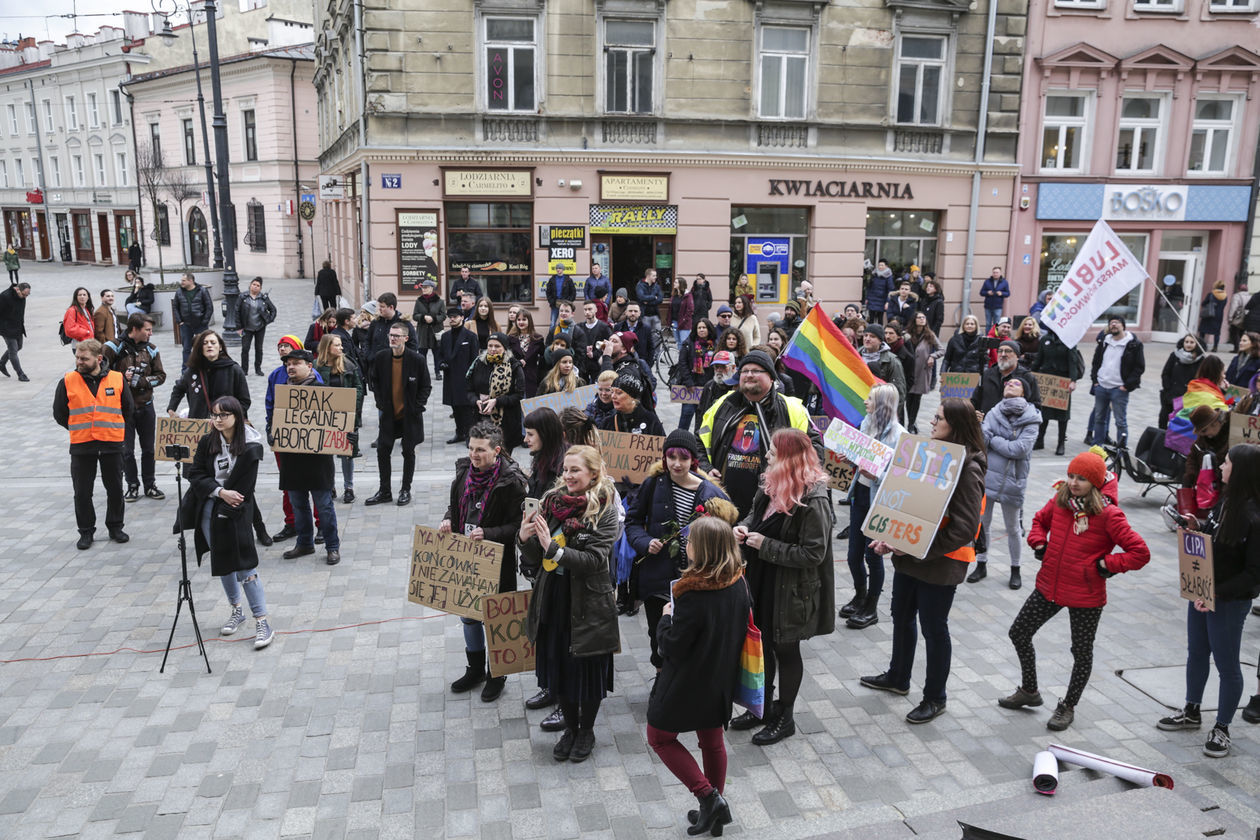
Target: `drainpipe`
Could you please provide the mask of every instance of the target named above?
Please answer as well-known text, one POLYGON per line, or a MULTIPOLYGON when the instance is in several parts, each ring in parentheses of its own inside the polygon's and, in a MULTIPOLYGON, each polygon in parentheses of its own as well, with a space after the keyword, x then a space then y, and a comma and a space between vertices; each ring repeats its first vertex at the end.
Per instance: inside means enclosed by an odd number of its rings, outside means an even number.
MULTIPOLYGON (((359 193, 360 213, 361 284, 364 298, 370 299, 372 286, 370 252, 370 172, 366 157, 360 161, 359 193)), ((356 82, 359 105, 359 142, 361 151, 367 144, 366 117, 367 111, 366 95, 362 0, 354 0, 355 58, 357 63, 356 82)))
MULTIPOLYGON (((143 219, 144 197, 142 190, 140 178, 137 167, 136 176, 137 208, 138 240, 141 244, 143 254, 145 250, 144 243, 145 239, 143 219)), ((134 97, 126 88, 127 80, 119 80, 118 88, 128 101, 131 129, 133 144, 132 149, 137 151, 139 147, 136 135, 136 122, 134 114, 134 97)), ((144 264, 147 265, 147 254, 144 254, 144 264)), ((159 222, 155 216, 155 226, 159 222)), ((157 247, 161 247, 160 243, 156 243, 157 247)), ((132 162, 138 164, 137 160, 132 162)))
MULTIPOLYGON (((293 149, 293 163, 295 196, 294 201, 295 208, 300 206, 301 194, 298 153, 297 132, 295 79, 297 60, 291 58, 290 90, 291 94, 291 122, 293 149)), ((304 251, 302 225, 300 214, 297 219, 297 249, 298 265, 297 274, 298 278, 305 278, 304 267, 304 251)))
MULTIPOLYGON (((35 131, 37 146, 38 164, 36 171, 37 188, 41 191, 44 197, 45 236, 49 244, 48 261, 53 261, 52 250, 54 246, 55 232, 52 223, 52 218, 48 203, 49 199, 44 170, 44 161, 42 149, 42 132, 39 125, 39 118, 33 82, 33 78, 28 78, 28 88, 30 92, 32 112, 35 119, 35 131)), ((38 237, 34 236, 32 244, 36 249, 38 261, 38 253, 37 249, 38 237)))
POLYGON ((960 324, 962 314, 969 313, 974 268, 977 221, 981 184, 980 169, 984 161, 987 129, 987 114, 992 75, 993 45, 996 26, 997 0, 989 0, 985 44, 985 51, 976 140, 975 165, 972 180, 962 298, 960 304, 960 324))

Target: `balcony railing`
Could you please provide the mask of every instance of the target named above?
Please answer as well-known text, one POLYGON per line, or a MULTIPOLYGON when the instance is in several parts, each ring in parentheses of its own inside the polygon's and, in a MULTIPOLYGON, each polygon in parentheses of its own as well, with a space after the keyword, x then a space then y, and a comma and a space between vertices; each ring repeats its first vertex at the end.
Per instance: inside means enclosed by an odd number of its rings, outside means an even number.
POLYGON ((943 152, 944 142, 944 135, 942 131, 926 130, 893 129, 893 152, 909 154, 939 154, 943 152))
POLYGON ((515 118, 505 117, 483 117, 483 137, 486 142, 525 143, 536 143, 539 139, 539 119, 534 117, 515 118))
POLYGON ((757 127, 757 146, 763 148, 807 148, 809 143, 809 127, 802 124, 772 123, 760 123, 757 127))
POLYGON ((656 120, 605 119, 601 121, 601 143, 624 145, 653 145, 657 143, 658 137, 658 125, 656 120))

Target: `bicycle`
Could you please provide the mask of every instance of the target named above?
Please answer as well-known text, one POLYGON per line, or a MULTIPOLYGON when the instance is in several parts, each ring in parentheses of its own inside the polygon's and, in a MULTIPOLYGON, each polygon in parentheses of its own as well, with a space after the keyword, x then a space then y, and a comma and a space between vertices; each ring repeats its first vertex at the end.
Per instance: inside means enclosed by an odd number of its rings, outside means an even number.
POLYGON ((672 327, 667 324, 663 324, 651 333, 656 355, 653 365, 658 381, 668 384, 669 374, 677 358, 674 333, 672 327))

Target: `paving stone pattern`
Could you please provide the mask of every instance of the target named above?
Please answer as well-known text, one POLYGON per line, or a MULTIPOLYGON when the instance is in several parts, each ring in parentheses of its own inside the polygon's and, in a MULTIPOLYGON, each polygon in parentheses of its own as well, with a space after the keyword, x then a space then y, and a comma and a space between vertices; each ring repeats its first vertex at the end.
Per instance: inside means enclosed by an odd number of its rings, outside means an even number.
MULTIPOLYGON (((601 708, 594 757, 584 764, 557 764, 550 756, 555 737, 536 728, 546 711, 526 712, 522 701, 536 690, 532 676, 513 676, 497 703, 448 692, 465 659, 458 620, 411 604, 405 598, 411 526, 439 522, 458 448, 441 443, 453 433, 437 387, 429 405, 412 506, 364 507, 361 500, 377 489, 374 450, 357 462, 356 504, 338 504, 343 563, 328 568, 321 555, 285 562, 282 545, 262 550, 260 571, 278 638, 268 650, 254 652, 250 621, 238 637, 220 639, 226 599, 207 567, 192 566, 192 587, 213 673, 207 675, 185 612, 165 675, 158 672, 176 601, 180 560, 171 528, 176 506, 172 466, 159 461, 159 483, 168 498, 127 505, 127 546, 98 540, 89 551, 76 551, 66 434, 51 421, 50 404, 58 377, 71 368, 71 353, 56 342, 56 326, 76 284, 97 290, 119 278, 118 269, 27 265, 21 276, 32 283, 23 360, 32 383, 0 378, 0 433, 6 443, 0 547, 0 835, 13 837, 286 838, 536 837, 663 838, 682 836, 692 798, 645 746, 645 711, 652 678, 643 616, 621 619, 623 653, 615 658, 617 688, 601 708)), ((1033 755, 1053 740, 1172 773, 1180 795, 1218 809, 1233 836, 1260 823, 1260 731, 1236 718, 1230 757, 1211 761, 1200 754, 1206 731, 1168 734, 1153 727, 1167 708, 1118 677, 1116 671, 1183 663, 1185 603, 1177 597, 1176 543, 1159 519, 1160 491, 1143 500, 1127 477, 1121 481, 1122 505, 1154 550, 1148 568, 1111 580, 1090 683, 1070 731, 1054 736, 1044 726, 1072 667, 1066 614, 1054 620, 1036 637, 1046 707, 1021 713, 1000 710, 995 701, 1014 687, 1020 673, 1005 631, 1030 588, 1038 564, 1026 556, 1024 590, 1007 589, 1004 534, 994 533, 989 579, 960 587, 952 617, 954 653, 947 714, 927 726, 909 727, 902 718, 920 698, 922 655, 909 699, 864 690, 857 676, 884 670, 891 648, 886 596, 877 625, 865 631, 843 630, 807 642, 796 737, 766 749, 750 745, 748 733, 729 733, 732 835, 774 838, 816 836, 909 837, 916 822, 941 833, 956 810, 1003 802, 1001 814, 1021 814, 1033 837, 1042 801, 1028 784, 1033 755)), ((1035 453, 1025 524, 1080 446, 1089 396, 1077 393, 1068 457, 1035 453)), ((281 313, 267 340, 307 330, 311 281, 281 280, 267 283, 281 313)), ((1146 379, 1129 407, 1134 437, 1156 417, 1159 371, 1170 348, 1148 346, 1146 379)), ((274 461, 266 459, 259 480, 263 511, 272 532, 282 524, 274 461)), ((178 371, 179 351, 167 330, 156 335, 170 372, 178 371)), ((1254 617, 1245 629, 1243 657, 1254 664, 1260 639, 1254 617)), ((1082 771, 1065 774, 1064 789, 1101 783, 1082 771)), ((844 562, 837 567, 838 604, 851 596, 844 562)), ((261 407, 265 380, 250 376, 256 406, 261 407)), ((677 421, 677 407, 663 404, 665 426, 677 421)), ((921 427, 937 405, 929 396, 922 407, 921 427)), ((1254 668, 1247 668, 1245 697, 1255 689, 1254 668)), ((369 409, 364 444, 376 426, 369 409)))

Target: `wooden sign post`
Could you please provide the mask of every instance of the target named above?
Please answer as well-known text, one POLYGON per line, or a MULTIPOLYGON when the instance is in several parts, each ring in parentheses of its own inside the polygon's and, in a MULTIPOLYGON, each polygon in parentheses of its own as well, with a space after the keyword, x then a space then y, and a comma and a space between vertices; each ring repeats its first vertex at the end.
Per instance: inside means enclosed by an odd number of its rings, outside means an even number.
POLYGON ((348 436, 355 431, 356 395, 354 389, 319 386, 298 386, 285 384, 276 386, 272 420, 273 450, 277 452, 316 454, 351 455, 354 448, 348 436))
POLYGON ((499 588, 500 572, 504 548, 501 544, 482 540, 474 540, 454 533, 442 533, 432 528, 416 525, 414 532, 408 595, 408 600, 446 612, 477 620, 483 619, 482 596, 496 594, 499 588))

